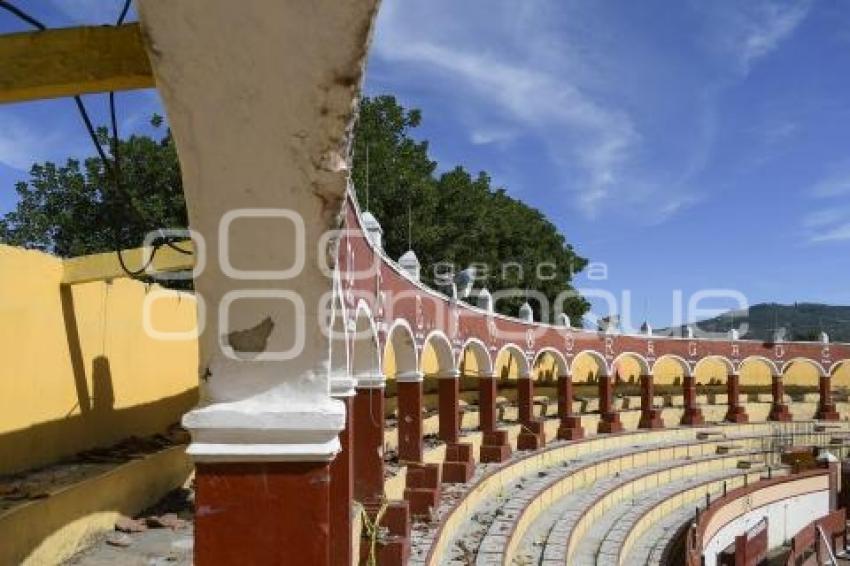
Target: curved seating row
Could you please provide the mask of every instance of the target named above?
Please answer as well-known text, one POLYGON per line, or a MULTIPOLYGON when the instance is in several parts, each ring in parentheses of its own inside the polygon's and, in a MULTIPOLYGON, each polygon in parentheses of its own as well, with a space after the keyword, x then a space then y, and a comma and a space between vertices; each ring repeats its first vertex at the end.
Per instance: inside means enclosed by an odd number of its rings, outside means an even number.
POLYGON ((545 555, 550 540, 554 543, 554 535, 562 537, 561 546, 569 549, 567 556, 576 549, 588 526, 614 508, 620 509, 634 519, 633 529, 612 530, 600 539, 600 545, 623 544, 617 555, 621 564, 630 554, 630 550, 653 523, 644 517, 662 517, 687 503, 692 513, 691 503, 722 486, 723 479, 739 481, 748 474, 748 482, 758 478, 759 469, 738 469, 738 463, 753 455, 756 463, 765 461, 764 455, 773 449, 777 435, 782 436, 782 443, 795 442, 805 444, 829 442, 829 435, 849 430, 846 423, 828 431, 820 430, 815 423, 760 423, 671 429, 596 436, 579 441, 557 443, 535 452, 517 455, 505 464, 480 466, 475 479, 461 490, 452 490, 437 511, 435 525, 420 526, 413 542, 411 564, 442 564, 454 560, 510 564, 514 557, 547 560, 549 564, 558 559, 556 554, 545 555), (564 529, 556 532, 553 519, 558 502, 581 493, 584 499, 581 516, 569 530, 576 542, 567 547, 564 529), (700 481, 701 491, 688 489, 688 478, 709 480, 712 473, 727 476, 710 485, 700 481), (649 498, 640 513, 628 503, 645 495, 649 498), (662 491, 666 479, 675 481, 678 489, 668 493, 662 491))

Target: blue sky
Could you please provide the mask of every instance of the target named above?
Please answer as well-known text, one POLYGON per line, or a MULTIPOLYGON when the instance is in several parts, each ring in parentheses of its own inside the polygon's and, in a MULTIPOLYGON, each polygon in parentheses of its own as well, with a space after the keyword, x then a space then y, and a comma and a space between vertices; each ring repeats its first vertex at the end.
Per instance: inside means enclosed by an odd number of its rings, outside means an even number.
MULTIPOLYGON (((668 325, 675 313, 674 292, 681 289, 685 304, 700 289, 733 289, 753 303, 809 301, 850 305, 850 2, 691 1, 445 0, 384 0, 367 75, 367 94, 393 93, 407 106, 421 108, 425 119, 417 135, 430 140, 432 155, 445 169, 460 163, 472 171, 485 170, 509 193, 546 212, 583 256, 607 266, 607 280, 576 279, 580 287, 605 289, 616 297, 618 311, 628 311, 635 326, 647 316, 655 327, 668 325), (631 293, 631 308, 623 303, 623 291, 631 293)), ((24 178, 30 161, 91 153, 71 100, 0 106, 0 212, 13 206, 12 182, 24 178)), ((115 18, 121 3, 102 0, 57 0, 39 4, 37 12, 48 24, 101 23, 115 18)), ((145 118, 160 107, 155 92, 123 93, 119 99, 124 131, 144 130, 145 118)), ((0 13, 0 33, 23 27, 0 13)), ((96 115, 103 116, 104 97, 88 97, 96 115)), ((734 306, 733 301, 708 301, 702 307, 734 306)), ((605 314, 604 300, 593 300, 597 314, 605 314)))

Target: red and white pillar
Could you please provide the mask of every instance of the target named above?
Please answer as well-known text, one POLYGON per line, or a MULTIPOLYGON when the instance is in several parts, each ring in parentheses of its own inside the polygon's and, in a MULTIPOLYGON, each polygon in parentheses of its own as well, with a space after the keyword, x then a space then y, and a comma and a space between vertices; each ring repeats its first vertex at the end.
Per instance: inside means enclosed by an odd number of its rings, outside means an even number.
POLYGON ((521 429, 517 439, 517 448, 520 450, 537 450, 545 444, 545 436, 542 420, 535 418, 533 412, 533 381, 530 375, 524 375, 517 378, 517 393, 518 419, 521 429))
POLYGON ((784 400, 784 384, 782 375, 772 375, 772 404, 768 419, 774 421, 786 422, 792 420, 792 416, 787 405, 784 400))
POLYGON ((832 397, 831 382, 831 376, 827 374, 819 376, 819 400, 816 418, 821 420, 834 421, 839 420, 839 415, 832 397))
POLYGON ((581 417, 573 414, 572 408, 573 402, 573 390, 572 377, 569 375, 558 376, 557 388, 558 392, 558 414, 560 422, 557 434, 557 438, 561 440, 574 440, 583 438, 584 434, 584 430, 581 423, 581 417))
POLYGON ((639 428, 644 429, 659 429, 664 427, 660 412, 661 411, 654 408, 654 379, 652 374, 640 375, 641 397, 641 415, 639 421, 639 428))
POLYGON ((203 327, 199 329, 199 375, 204 376, 201 405, 184 416, 183 423, 193 437, 187 452, 196 462, 195 564, 200 566, 309 564, 319 566, 331 564, 331 463, 341 448, 340 433, 346 426, 345 404, 330 397, 329 338, 319 324, 329 294, 335 290, 326 259, 335 255, 335 238, 324 238, 329 230, 336 230, 350 180, 349 140, 378 0, 313 0, 308 11, 292 2, 211 2, 207 0, 138 0, 137 9, 153 71, 179 154, 189 222, 197 250, 194 286, 203 327), (234 21, 266 23, 237 35, 234 21), (250 96, 245 96, 245 85, 263 85, 250 96))
POLYGON ((352 509, 354 482, 353 463, 353 402, 356 382, 345 375, 331 379, 331 395, 344 403, 346 412, 345 427, 339 436, 341 448, 340 452, 330 465, 331 484, 330 489, 330 539, 335 542, 330 547, 330 563, 334 566, 349 566, 353 559, 352 522, 352 509))
POLYGON ((480 459, 481 463, 496 462, 504 462, 509 458, 511 451, 507 431, 497 427, 496 406, 497 388, 497 379, 494 375, 479 376, 479 427, 482 433, 482 444, 480 448, 480 459))
POLYGON ((727 401, 728 407, 725 421, 736 423, 744 423, 748 422, 748 416, 745 409, 740 403, 740 390, 739 375, 734 373, 727 376, 727 401))
POLYGON ((619 412, 613 409, 613 376, 599 375, 599 402, 600 420, 598 424, 598 433, 615 433, 623 431, 624 428, 620 420, 619 412))
POLYGON ((384 498, 384 467, 385 401, 384 397, 385 379, 383 375, 358 376, 356 393, 353 399, 353 416, 354 438, 353 449, 354 475, 354 498, 368 509, 378 509, 384 498))
POLYGON ((441 472, 439 464, 424 464, 423 423, 423 373, 416 371, 399 373, 396 377, 398 410, 398 452, 399 462, 406 465, 406 485, 403 498, 408 501, 411 515, 425 519, 431 518, 432 510, 438 506, 440 495, 441 472))
POLYGON ((474 472, 475 463, 471 444, 459 442, 461 426, 459 372, 455 371, 440 374, 438 384, 439 422, 439 437, 446 445, 446 452, 442 472, 442 478, 444 483, 465 483, 470 480, 474 472))
POLYGON ((685 375, 683 379, 683 388, 684 410, 681 421, 681 425, 701 425, 705 422, 703 414, 697 403, 696 396, 696 384, 694 375, 685 375))

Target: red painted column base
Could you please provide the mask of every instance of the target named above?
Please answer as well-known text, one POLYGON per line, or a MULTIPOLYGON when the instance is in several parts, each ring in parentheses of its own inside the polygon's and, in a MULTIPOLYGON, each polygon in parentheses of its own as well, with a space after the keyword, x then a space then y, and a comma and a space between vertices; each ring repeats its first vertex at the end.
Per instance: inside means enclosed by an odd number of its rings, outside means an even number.
POLYGON ((699 407, 686 407, 679 424, 688 426, 703 425, 705 422, 704 415, 699 407))
POLYGON ((543 421, 535 418, 525 423, 521 423, 521 431, 518 436, 517 441, 517 450, 536 450, 545 446, 545 435, 543 421))
POLYGON ((833 421, 838 421, 840 418, 838 413, 834 404, 830 404, 819 407, 815 418, 820 420, 833 421))
MULTIPOLYGON (((410 515, 407 501, 393 501, 388 504, 381 521, 381 526, 386 527, 387 533, 377 541, 375 552, 375 562, 382 566, 404 566, 408 562, 410 555, 410 543, 409 539, 410 527, 410 515)), ((365 536, 361 541, 360 548, 360 563, 368 563, 371 551, 370 542, 365 536)), ((370 504, 365 506, 367 512, 373 519, 377 514, 381 505, 370 504)))
POLYGON ((404 491, 404 498, 409 504, 411 516, 427 521, 431 519, 433 512, 439 504, 440 497, 441 469, 439 464, 407 463, 406 487, 404 491))
POLYGON ((648 429, 652 430, 665 428, 661 414, 661 410, 653 408, 647 410, 643 410, 640 418, 638 428, 643 429, 648 429))
POLYGON ((620 420, 619 412, 615 411, 603 413, 597 427, 597 433, 616 433, 621 432, 625 429, 620 420))
POLYGON ((253 564, 276 565, 298 564, 325 565, 330 563, 330 478, 328 462, 253 462, 249 463, 196 463, 196 503, 194 563, 199 566, 217 566, 253 564))
POLYGON ((480 449, 480 461, 483 463, 499 463, 504 462, 510 458, 511 452, 511 447, 508 440, 508 432, 505 430, 497 430, 490 432, 484 432, 482 442, 480 449))
POLYGON ((472 450, 472 445, 468 443, 455 443, 446 445, 445 463, 443 463, 442 478, 444 483, 468 483, 474 474, 475 467, 475 463, 472 450))
POLYGON ((562 421, 557 432, 557 438, 560 440, 576 440, 584 437, 584 430, 581 423, 581 418, 578 416, 569 416, 562 420, 562 421))
POLYGON ((768 420, 773 421, 784 422, 788 422, 792 420, 792 415, 787 405, 788 404, 773 404, 769 413, 768 420))
POLYGON ((749 422, 748 415, 743 407, 739 406, 729 407, 724 421, 734 423, 741 424, 749 422))

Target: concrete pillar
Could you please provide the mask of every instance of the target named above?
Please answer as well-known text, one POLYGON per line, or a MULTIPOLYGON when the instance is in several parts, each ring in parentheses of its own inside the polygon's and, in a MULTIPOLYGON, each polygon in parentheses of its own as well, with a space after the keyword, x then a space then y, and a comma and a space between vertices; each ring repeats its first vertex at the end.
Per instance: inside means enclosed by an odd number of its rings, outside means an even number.
POLYGON ((333 285, 327 271, 335 268, 336 239, 323 237, 338 224, 350 178, 349 131, 354 119, 377 0, 314 0, 306 10, 302 3, 265 1, 231 2, 220 0, 140 0, 136 5, 158 90, 162 97, 179 156, 190 225, 200 246, 193 286, 199 303, 206 305, 206 323, 198 340, 203 405, 184 415, 183 424, 193 434, 188 453, 196 463, 195 564, 199 566, 239 564, 306 564, 321 566, 330 564, 330 463, 340 450, 340 433, 345 427, 345 404, 330 397, 329 338, 318 323, 333 285))
POLYGON ((649 374, 640 376, 641 395, 641 415, 639 421, 639 428, 644 429, 659 429, 664 427, 660 412, 654 408, 654 380, 653 375, 649 374))
POLYGON ((423 448, 423 420, 422 416, 423 404, 423 375, 417 371, 409 374, 399 374, 396 379, 397 383, 398 443, 398 455, 400 462, 410 462, 421 463, 424 457, 423 448))
POLYGON ((744 423, 748 422, 748 416, 745 410, 740 404, 739 395, 740 395, 739 374, 730 374, 727 378, 727 386, 728 408, 725 420, 729 422, 738 423, 744 423))
POLYGON ((459 372, 452 372, 440 376, 438 383, 439 409, 439 436, 446 444, 446 453, 442 471, 442 478, 444 483, 465 483, 469 481, 474 473, 475 464, 471 443, 459 443, 460 424, 461 426, 459 407, 460 394, 459 387, 459 372))
POLYGON ((558 377, 558 414, 560 422, 557 434, 557 438, 561 440, 573 440, 582 438, 584 434, 580 416, 573 415, 572 409, 573 397, 573 387, 571 375, 562 375, 558 377))
POLYGON ((598 424, 598 433, 614 433, 623 431, 623 426, 620 420, 619 413, 613 409, 613 376, 599 376, 599 402, 600 420, 598 424))
POLYGON ((784 401, 784 387, 782 375, 772 375, 772 404, 768 419, 772 421, 777 421, 784 422, 792 420, 792 416, 787 405, 784 401))
POLYGON ((482 434, 482 444, 480 448, 480 459, 481 463, 494 462, 502 462, 508 459, 511 453, 511 449, 508 439, 507 430, 497 429, 496 415, 497 377, 492 376, 480 376, 479 381, 479 423, 482 434))
POLYGON ((438 506, 440 494, 441 472, 439 464, 424 464, 423 425, 423 376, 420 371, 400 373, 396 376, 397 388, 398 423, 398 454, 399 462, 405 464, 407 468, 404 498, 408 502, 411 515, 423 519, 430 519, 433 510, 438 506))
POLYGON ((705 422, 703 414, 696 401, 696 384, 694 375, 686 375, 683 379, 684 412, 681 421, 681 425, 701 425, 705 422))
POLYGON ((533 410, 533 381, 531 376, 522 376, 517 379, 517 392, 518 418, 521 428, 520 432, 517 439, 517 448, 520 450, 537 450, 545 444, 545 439, 542 421, 534 417, 533 410))
POLYGON ((340 434, 341 451, 331 463, 330 468, 331 481, 330 490, 330 539, 335 542, 330 546, 330 563, 334 566, 351 566, 353 558, 352 529, 352 507, 354 483, 353 464, 353 402, 356 382, 346 376, 331 381, 331 393, 333 397, 341 400, 345 405, 346 416, 345 427, 340 434))
POLYGON ((353 404, 353 413, 354 441, 353 447, 354 475, 354 498, 368 507, 379 507, 384 495, 384 459, 385 402, 384 398, 385 380, 382 375, 371 377, 359 377, 353 404))
POLYGON ((839 420, 839 416, 832 398, 831 387, 831 375, 821 375, 819 378, 819 392, 820 392, 818 408, 816 418, 822 420, 835 421, 839 420))

